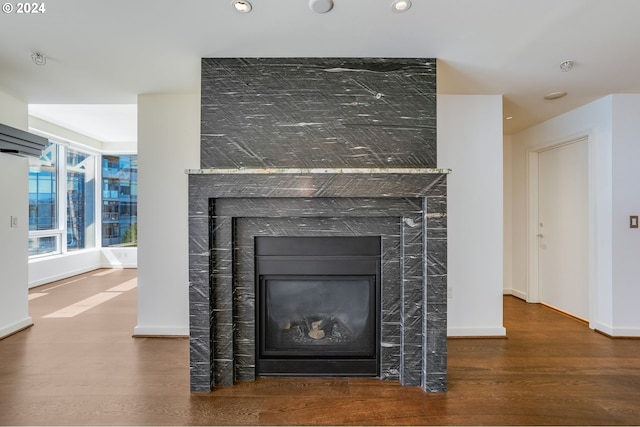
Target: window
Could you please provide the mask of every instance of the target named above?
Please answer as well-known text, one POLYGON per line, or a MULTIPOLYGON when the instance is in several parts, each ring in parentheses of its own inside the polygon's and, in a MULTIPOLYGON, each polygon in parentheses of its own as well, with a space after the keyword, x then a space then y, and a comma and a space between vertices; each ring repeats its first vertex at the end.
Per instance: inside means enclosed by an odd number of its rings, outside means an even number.
POLYGON ((137 155, 117 154, 104 155, 99 159, 102 168, 98 169, 98 156, 79 148, 76 144, 64 145, 50 141, 39 159, 29 159, 29 256, 34 257, 65 253, 95 247, 101 231, 102 247, 137 247, 137 155))
POLYGON ((102 247, 118 246, 122 247, 137 246, 137 155, 102 155, 102 247))
POLYGON ((67 162, 66 166, 67 180, 67 231, 66 235, 67 245, 67 250, 76 250, 95 246, 95 217, 94 212, 95 200, 94 196, 95 182, 95 157, 89 154, 80 152, 73 149, 67 149, 67 162))
POLYGON ((29 173, 29 255, 38 255, 56 253, 60 252, 60 234, 58 228, 58 161, 58 145, 53 143, 49 142, 39 159, 30 158, 29 173))
POLYGON ((96 156, 65 146, 50 141, 39 159, 30 159, 29 178, 29 256, 37 256, 63 253, 95 246, 95 168, 96 156))

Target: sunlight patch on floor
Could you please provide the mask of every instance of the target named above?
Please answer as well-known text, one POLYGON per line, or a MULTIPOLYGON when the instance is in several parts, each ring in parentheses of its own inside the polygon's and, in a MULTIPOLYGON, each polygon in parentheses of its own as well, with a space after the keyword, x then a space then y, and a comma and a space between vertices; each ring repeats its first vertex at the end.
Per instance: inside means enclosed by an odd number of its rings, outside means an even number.
MULTIPOLYGON (((45 318, 65 318, 74 317, 101 304, 137 287, 137 278, 133 278, 120 284, 106 290, 76 303, 68 306, 50 314, 43 316, 45 318)), ((48 293, 32 293, 28 296, 30 300, 46 295, 48 293)), ((101 273, 97 273, 92 276, 101 275, 105 275, 101 273)), ((109 273, 115 270, 110 270, 105 273, 109 273)))
POLYGON ((95 307, 100 304, 118 296, 122 294, 122 292, 101 292, 101 293, 85 299, 48 315, 42 317, 47 318, 64 318, 73 317, 95 307))
POLYGON ((123 269, 110 269, 102 271, 92 274, 91 276, 95 277, 99 277, 107 275, 117 271, 121 271, 123 269))
POLYGON ((111 288, 106 291, 108 292, 125 292, 133 289, 137 287, 137 278, 134 278, 114 287, 111 288))

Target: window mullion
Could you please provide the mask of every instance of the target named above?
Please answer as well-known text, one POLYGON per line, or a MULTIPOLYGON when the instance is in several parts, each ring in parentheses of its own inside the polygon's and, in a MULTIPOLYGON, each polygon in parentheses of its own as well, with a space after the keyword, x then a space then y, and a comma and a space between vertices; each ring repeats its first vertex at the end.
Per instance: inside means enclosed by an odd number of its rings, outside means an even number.
POLYGON ((67 240, 66 238, 67 222, 67 168, 66 147, 60 144, 58 154, 58 189, 58 204, 59 208, 58 213, 58 228, 61 232, 60 245, 60 251, 63 255, 67 253, 67 240))

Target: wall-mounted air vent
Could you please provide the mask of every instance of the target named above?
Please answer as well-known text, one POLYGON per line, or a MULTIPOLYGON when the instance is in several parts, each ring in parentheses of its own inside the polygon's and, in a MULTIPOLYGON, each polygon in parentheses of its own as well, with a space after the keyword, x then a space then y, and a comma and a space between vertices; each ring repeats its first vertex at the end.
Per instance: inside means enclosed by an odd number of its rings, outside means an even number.
POLYGON ((35 135, 6 125, 0 124, 0 153, 15 154, 13 155, 40 157, 42 151, 49 141, 46 138, 35 135))

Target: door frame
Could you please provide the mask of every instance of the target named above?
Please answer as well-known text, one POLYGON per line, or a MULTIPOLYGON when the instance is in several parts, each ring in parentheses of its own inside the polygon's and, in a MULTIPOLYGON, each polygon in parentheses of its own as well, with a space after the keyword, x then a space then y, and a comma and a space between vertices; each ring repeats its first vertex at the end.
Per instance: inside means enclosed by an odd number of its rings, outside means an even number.
POLYGON ((539 175, 539 157, 540 153, 583 141, 587 144, 587 170, 588 180, 587 184, 588 198, 587 220, 588 228, 587 232, 588 252, 588 284, 587 288, 589 293, 589 314, 588 319, 590 328, 595 330, 596 324, 597 303, 596 270, 596 229, 595 225, 596 199, 596 190, 595 186, 596 178, 596 154, 593 139, 590 134, 580 134, 575 136, 534 148, 527 151, 527 230, 526 234, 527 242, 527 270, 526 301, 532 303, 539 303, 539 276, 538 272, 539 264, 538 248, 539 200, 539 187, 538 183, 539 175))

